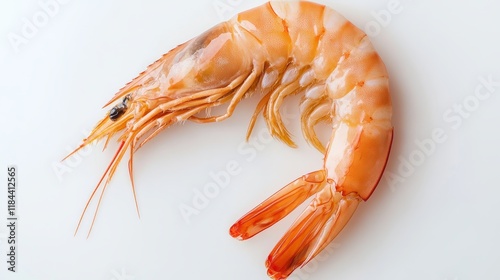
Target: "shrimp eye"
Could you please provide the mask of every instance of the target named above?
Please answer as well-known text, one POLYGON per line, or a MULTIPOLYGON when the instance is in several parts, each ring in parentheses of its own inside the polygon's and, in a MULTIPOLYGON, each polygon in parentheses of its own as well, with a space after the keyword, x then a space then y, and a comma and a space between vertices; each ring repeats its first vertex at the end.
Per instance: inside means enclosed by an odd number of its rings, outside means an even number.
POLYGON ((113 121, 117 120, 127 109, 127 102, 129 101, 130 97, 130 95, 128 95, 124 97, 121 104, 118 104, 110 110, 109 114, 109 118, 113 121))
POLYGON ((122 104, 118 104, 110 110, 109 115, 110 120, 115 121, 125 112, 127 108, 122 104))

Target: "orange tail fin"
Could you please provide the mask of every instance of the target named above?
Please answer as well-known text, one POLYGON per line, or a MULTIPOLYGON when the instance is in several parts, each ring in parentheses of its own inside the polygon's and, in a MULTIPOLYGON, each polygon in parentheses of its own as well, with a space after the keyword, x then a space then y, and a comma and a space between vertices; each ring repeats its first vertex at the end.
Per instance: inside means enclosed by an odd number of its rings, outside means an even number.
POLYGON ((361 199, 357 194, 350 194, 345 196, 335 190, 335 186, 326 180, 326 173, 323 169, 305 175, 292 182, 266 200, 235 223, 229 231, 232 236, 239 239, 246 239, 251 237, 274 224, 292 211, 313 194, 317 194, 311 203, 272 250, 266 262, 268 270, 268 275, 274 279, 286 279, 295 269, 305 265, 318 254, 334 239, 347 223, 356 209, 361 199))
POLYGON ((326 175, 322 169, 318 171, 312 172, 300 177, 287 185, 266 200, 248 213, 234 224, 230 229, 230 233, 232 237, 242 240, 247 239, 255 235, 273 225, 291 212, 308 198, 320 190, 324 186, 326 175))

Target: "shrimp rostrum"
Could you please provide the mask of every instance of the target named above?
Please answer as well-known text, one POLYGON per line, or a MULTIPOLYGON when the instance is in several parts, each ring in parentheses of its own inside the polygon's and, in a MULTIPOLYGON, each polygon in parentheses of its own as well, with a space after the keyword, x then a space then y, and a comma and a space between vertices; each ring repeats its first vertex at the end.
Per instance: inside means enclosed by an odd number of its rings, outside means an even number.
POLYGON ((231 116, 241 99, 252 95, 260 98, 250 122, 247 134, 248 139, 258 116, 262 114, 271 135, 292 147, 296 147, 280 116, 280 107, 287 96, 300 94, 301 128, 306 140, 324 155, 323 168, 297 178, 245 215, 230 228, 230 235, 239 239, 247 239, 276 223, 309 198, 311 202, 271 252, 266 263, 269 276, 275 279, 285 279, 296 269, 306 264, 325 248, 339 233, 349 220, 360 202, 368 199, 376 187, 385 167, 392 141, 393 127, 391 123, 392 107, 389 92, 388 74, 381 59, 365 34, 336 11, 319 4, 298 1, 294 2, 271 2, 241 13, 226 22, 220 23, 199 36, 171 50, 118 92, 107 105, 115 104, 77 150, 94 141, 106 138, 106 146, 111 136, 118 135, 119 148, 88 201, 82 214, 82 219, 92 199, 100 192, 96 213, 106 186, 127 150, 130 150, 129 171, 135 198, 133 178, 133 153, 164 129, 176 123, 186 120, 201 123, 221 121, 231 116), (314 129, 319 122, 331 122, 332 132, 326 146, 319 140, 314 129), (208 115, 206 110, 217 106, 226 106, 222 115, 208 115))

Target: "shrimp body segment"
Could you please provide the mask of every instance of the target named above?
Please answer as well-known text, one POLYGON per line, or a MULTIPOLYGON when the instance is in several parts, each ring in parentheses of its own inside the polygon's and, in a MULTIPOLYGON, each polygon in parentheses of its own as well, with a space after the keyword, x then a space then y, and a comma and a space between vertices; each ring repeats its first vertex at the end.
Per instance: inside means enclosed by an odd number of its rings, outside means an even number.
POLYGON ((359 203, 368 199, 376 187, 385 167, 392 141, 393 127, 391 123, 392 107, 389 92, 388 77, 385 66, 365 34, 333 9, 312 2, 299 1, 295 2, 270 2, 239 14, 226 22, 220 23, 199 36, 171 50, 118 92, 108 104, 118 102, 100 122, 77 150, 94 141, 118 134, 119 149, 87 203, 82 218, 95 194, 100 191, 99 203, 106 186, 127 149, 130 149, 129 170, 135 197, 132 167, 133 153, 158 133, 173 124, 186 120, 203 123, 221 121, 231 116, 240 99, 256 94, 260 100, 250 121, 247 137, 251 134, 256 118, 262 113, 271 134, 291 147, 296 146, 280 117, 280 107, 287 96, 298 94, 302 96, 300 108, 302 131, 306 140, 324 154, 323 168, 299 177, 274 194, 236 222, 230 229, 230 234, 237 239, 247 239, 276 223, 309 198, 313 197, 310 204, 273 249, 267 260, 268 275, 274 279, 285 279, 296 269, 306 264, 325 248, 346 225, 359 203), (327 144, 323 145, 316 135, 314 128, 320 122, 331 122, 332 134, 327 144), (221 105, 227 108, 223 115, 207 115, 207 109, 221 105))

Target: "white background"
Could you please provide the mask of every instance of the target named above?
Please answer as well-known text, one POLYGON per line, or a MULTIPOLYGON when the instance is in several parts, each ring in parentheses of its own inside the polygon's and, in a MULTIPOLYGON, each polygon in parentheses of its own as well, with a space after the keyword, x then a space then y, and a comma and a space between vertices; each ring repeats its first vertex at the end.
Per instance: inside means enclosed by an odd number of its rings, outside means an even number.
MULTIPOLYGON (((6 185, 6 165, 18 165, 18 273, 9 273, 5 261, 0 262, 0 279, 87 279, 106 280, 189 279, 266 279, 265 258, 299 212, 250 240, 240 243, 229 236, 228 229, 238 218, 291 180, 321 166, 321 155, 303 141, 296 118, 289 123, 300 149, 293 150, 276 140, 270 142, 261 137, 257 146, 244 143, 244 136, 256 99, 242 102, 232 119, 219 123, 203 125, 188 123, 168 129, 139 151, 135 158, 135 175, 141 218, 137 218, 125 163, 121 165, 105 195, 91 237, 85 238, 92 212, 87 215, 81 231, 74 238, 73 233, 84 204, 116 149, 114 142, 102 153, 102 142, 64 164, 59 162, 86 134, 106 112, 102 107, 119 88, 168 50, 238 12, 263 3, 259 1, 218 0, 194 1, 61 1, 56 12, 19 46, 11 42, 12 34, 22 35, 23 26, 44 11, 38 1, 0 1, 0 92, 2 100, 0 154, 0 182, 6 185), (240 171, 198 215, 191 216, 189 225, 179 211, 180 204, 191 205, 195 193, 213 180, 209 173, 223 171, 230 160, 239 163, 240 171), (238 147, 256 152, 253 158, 239 151, 238 147), (61 163, 67 168, 61 175, 61 163)), ((482 77, 500 81, 499 1, 484 0, 461 4, 456 1, 401 0, 396 13, 380 22, 376 18, 391 0, 322 0, 323 4, 335 8, 361 28, 377 26, 370 34, 390 73, 394 110, 395 139, 386 175, 369 201, 361 206, 349 224, 328 250, 327 254, 289 279, 317 279, 500 279, 500 218, 499 125, 500 85, 489 96, 480 101, 474 95, 482 77), (417 143, 431 138, 436 129, 444 133, 445 141, 430 143, 424 152, 417 143), (465 102, 462 116, 455 110, 465 102)), ((0 230, 0 260, 5 260, 7 231, 3 221, 0 230)), ((6 186, 0 198, 1 217, 6 217, 6 186)), ((259 120, 255 131, 265 137, 265 124, 259 120)), ((287 108, 297 117, 296 99, 287 108)))

